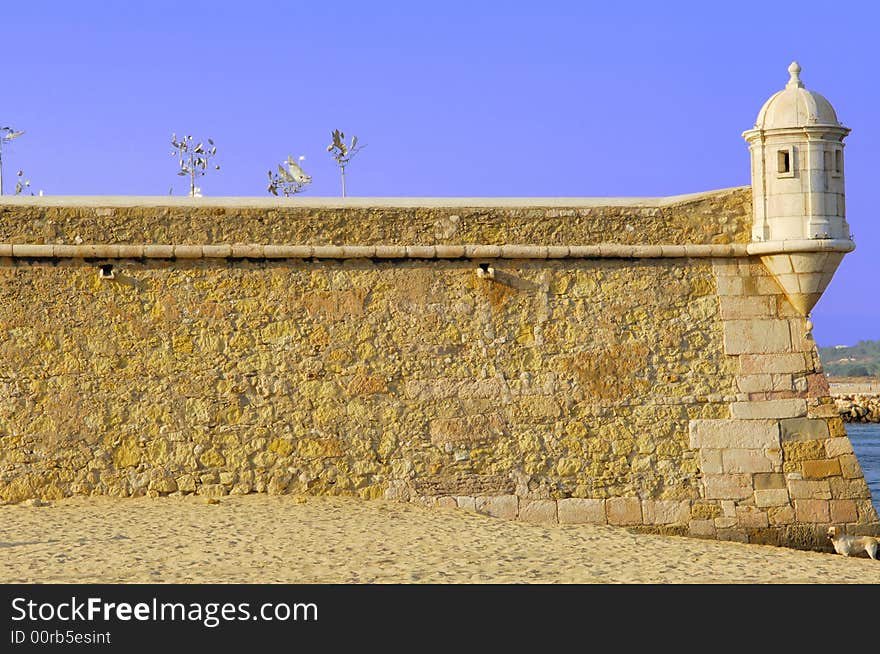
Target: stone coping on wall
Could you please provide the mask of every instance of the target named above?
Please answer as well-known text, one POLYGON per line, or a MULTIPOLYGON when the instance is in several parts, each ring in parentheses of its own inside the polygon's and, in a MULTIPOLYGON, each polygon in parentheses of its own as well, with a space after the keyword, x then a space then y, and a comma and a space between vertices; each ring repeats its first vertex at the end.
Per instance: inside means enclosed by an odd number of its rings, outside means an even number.
POLYGON ((170 244, 0 244, 0 257, 24 258, 123 259, 222 259, 235 258, 258 259, 553 259, 580 258, 725 258, 777 253, 850 252, 856 245, 847 239, 798 240, 763 242, 746 244, 634 245, 610 243, 594 245, 552 246, 536 245, 299 245, 233 244, 178 245, 170 244))
POLYGON ((629 245, 668 244, 743 245, 751 240, 751 187, 739 187, 699 193, 658 198, 290 198, 220 197, 216 198, 111 196, 0 196, 0 243, 27 244, 147 244, 198 245, 251 244, 337 246, 378 246, 493 245, 532 244, 550 246, 601 245, 609 241, 629 245))
POLYGON ((261 197, 195 197, 155 196, 0 196, 0 205, 60 207, 70 208, 185 207, 258 208, 298 207, 305 208, 496 208, 551 207, 580 208, 585 207, 662 207, 689 202, 716 195, 725 194, 751 187, 732 187, 724 189, 662 197, 422 197, 303 197, 299 198, 261 197))

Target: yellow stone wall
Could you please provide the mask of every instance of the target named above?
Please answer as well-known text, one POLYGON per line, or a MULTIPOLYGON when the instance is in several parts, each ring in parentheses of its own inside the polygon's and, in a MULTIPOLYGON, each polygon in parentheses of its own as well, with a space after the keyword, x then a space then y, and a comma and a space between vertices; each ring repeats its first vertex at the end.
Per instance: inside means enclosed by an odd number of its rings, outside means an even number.
POLYGON ((82 263, 6 265, 0 268, 0 326, 6 335, 0 348, 1 497, 11 502, 36 493, 47 499, 74 493, 131 494, 180 491, 221 494, 256 491, 426 495, 495 495, 515 492, 514 470, 528 477, 529 490, 552 498, 628 495, 681 499, 696 497, 696 460, 688 448, 687 419, 725 415, 722 395, 734 394, 732 368, 722 354, 710 265, 671 260, 619 261, 498 262, 495 281, 477 278, 472 262, 182 262, 120 263, 114 280, 100 280, 94 266, 82 263))

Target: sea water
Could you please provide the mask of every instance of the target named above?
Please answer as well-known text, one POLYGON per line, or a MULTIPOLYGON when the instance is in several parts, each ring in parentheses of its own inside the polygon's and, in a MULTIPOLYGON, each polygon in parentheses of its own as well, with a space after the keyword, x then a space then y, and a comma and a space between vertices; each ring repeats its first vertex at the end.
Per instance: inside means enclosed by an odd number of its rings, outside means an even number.
POLYGON ((857 458, 862 468, 863 473, 872 495, 873 504, 880 515, 880 424, 847 423, 845 427, 857 458))

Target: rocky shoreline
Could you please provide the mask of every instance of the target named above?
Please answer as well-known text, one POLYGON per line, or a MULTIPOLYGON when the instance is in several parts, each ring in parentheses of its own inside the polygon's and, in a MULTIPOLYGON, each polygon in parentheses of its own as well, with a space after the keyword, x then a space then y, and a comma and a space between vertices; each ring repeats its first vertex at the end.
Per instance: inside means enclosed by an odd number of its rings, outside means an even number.
POLYGON ((849 423, 880 423, 880 394, 865 395, 861 394, 845 394, 841 395, 834 395, 833 397, 839 413, 843 421, 849 423))
POLYGON ((880 423, 880 379, 867 377, 840 377, 828 379, 831 396, 834 400, 841 418, 845 423, 880 423))

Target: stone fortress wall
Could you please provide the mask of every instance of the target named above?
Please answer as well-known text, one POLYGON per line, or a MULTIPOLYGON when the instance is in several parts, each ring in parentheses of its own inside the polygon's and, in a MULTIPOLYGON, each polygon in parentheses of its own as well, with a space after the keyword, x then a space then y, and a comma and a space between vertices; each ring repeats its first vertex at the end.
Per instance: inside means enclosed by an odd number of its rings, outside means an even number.
POLYGON ((359 495, 459 506, 498 517, 538 522, 613 524, 655 532, 825 549, 825 528, 832 523, 854 533, 880 532, 870 494, 824 379, 807 317, 795 308, 750 244, 753 196, 749 187, 662 199, 392 200, 301 200, 117 198, 3 198, 0 210, 0 497, 7 502, 93 494, 121 496, 190 493, 213 496, 256 492, 359 495))

